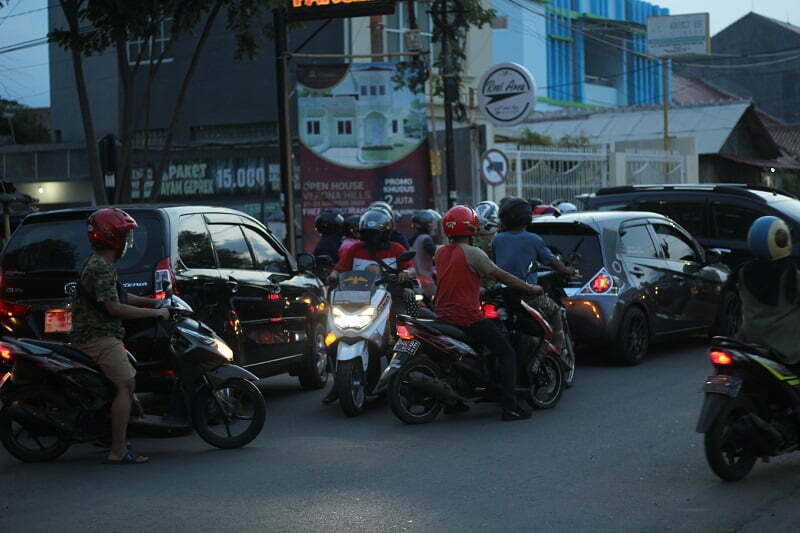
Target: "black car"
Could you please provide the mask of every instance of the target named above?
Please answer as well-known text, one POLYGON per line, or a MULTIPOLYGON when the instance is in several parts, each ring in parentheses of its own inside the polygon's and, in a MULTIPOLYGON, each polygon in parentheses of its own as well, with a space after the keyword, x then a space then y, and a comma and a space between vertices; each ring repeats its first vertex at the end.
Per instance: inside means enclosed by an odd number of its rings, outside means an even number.
POLYGON ((761 216, 770 215, 780 217, 789 225, 795 237, 794 256, 800 257, 800 201, 794 196, 778 190, 754 185, 720 184, 694 184, 690 185, 656 185, 628 186, 602 189, 582 199, 587 210, 620 210, 658 212, 674 220, 691 233, 705 249, 717 248, 731 250, 722 260, 732 269, 752 257, 747 244, 747 235, 752 222, 761 216))
POLYGON ((738 325, 739 302, 736 293, 725 288, 731 270, 719 262, 721 256, 717 252, 705 251, 684 229, 668 218, 654 212, 586 212, 559 216, 537 217, 528 230, 539 234, 554 253, 565 259, 576 253, 582 278, 571 283, 565 290, 567 297, 563 300, 572 334, 577 345, 610 346, 616 358, 626 364, 639 364, 646 355, 651 342, 673 336, 709 331, 715 334, 730 334, 738 325))
MULTIPOLYGON (((120 281, 131 293, 163 299, 169 286, 195 309, 197 319, 212 327, 235 351, 235 362, 261 377, 288 372, 297 376, 304 388, 321 388, 327 380, 324 338, 326 319, 323 284, 313 274, 313 257, 301 253, 296 260, 264 225, 246 214, 231 209, 199 206, 137 206, 124 207, 136 219, 135 244, 117 264, 120 281)), ((11 237, 0 258, 0 327, 12 336, 65 340, 71 325, 69 305, 77 277, 91 251, 87 236, 87 218, 97 208, 82 208, 30 214, 11 237)), ((135 320, 126 324, 127 334, 126 345, 141 362, 158 358, 160 354, 147 353, 152 339, 141 338, 135 320)))

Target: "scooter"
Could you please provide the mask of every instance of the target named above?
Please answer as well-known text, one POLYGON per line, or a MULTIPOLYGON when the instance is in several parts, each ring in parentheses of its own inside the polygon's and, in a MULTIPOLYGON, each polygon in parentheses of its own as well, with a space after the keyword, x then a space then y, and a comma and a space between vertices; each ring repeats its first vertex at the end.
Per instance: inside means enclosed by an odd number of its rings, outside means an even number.
MULTIPOLYGON (((115 387, 86 355, 67 344, 31 339, 16 339, 5 337, 0 342, 0 399, 4 405, 0 413, 0 440, 9 453, 24 462, 54 461, 76 443, 107 443, 110 435, 110 405, 115 395, 115 387)), ((166 339, 168 348, 164 361, 139 364, 129 353, 129 359, 138 373, 154 372, 174 378, 168 416, 145 415, 139 401, 135 401, 128 432, 130 437, 175 437, 190 434, 194 429, 207 443, 220 448, 238 448, 251 442, 263 428, 266 411, 264 399, 254 383, 256 376, 232 363, 234 353, 210 328, 191 318, 192 308, 178 296, 170 295, 167 302, 172 317, 168 320, 155 320, 151 332, 154 342, 166 339)))
POLYGON ((696 429, 700 433, 704 434, 705 454, 710 467, 724 481, 738 481, 747 476, 760 457, 767 463, 769 458, 800 450, 800 375, 798 366, 790 367, 779 362, 779 358, 767 347, 743 343, 724 337, 713 337, 709 355, 715 373, 707 378, 704 384, 705 399, 696 429))
MULTIPOLYGON (((340 406, 347 417, 358 416, 365 408, 367 397, 375 394, 375 387, 380 377, 381 369, 385 366, 381 359, 385 356, 392 337, 392 295, 389 285, 398 286, 398 270, 382 262, 378 262, 380 273, 369 271, 352 271, 340 273, 338 277, 338 286, 331 291, 328 322, 329 332, 326 337, 334 380, 340 406)), ((398 258, 398 262, 410 261, 416 253, 408 250, 398 258)))
MULTIPOLYGON (((397 320, 397 334, 399 338, 394 346, 392 360, 381 377, 377 391, 387 390, 391 409, 399 419, 408 424, 431 423, 445 406, 455 406, 461 402, 498 402, 501 395, 496 361, 490 357, 488 348, 469 336, 459 327, 434 320, 398 315, 397 320)), ((517 353, 518 379, 516 392, 521 400, 538 409, 554 408, 563 393, 563 374, 558 352, 551 343, 553 335, 552 329, 542 315, 523 301, 519 302, 522 310, 540 326, 543 335, 537 339, 516 329, 516 319, 505 307, 504 289, 493 289, 487 293, 483 307, 484 316, 497 322, 509 335, 517 353)))

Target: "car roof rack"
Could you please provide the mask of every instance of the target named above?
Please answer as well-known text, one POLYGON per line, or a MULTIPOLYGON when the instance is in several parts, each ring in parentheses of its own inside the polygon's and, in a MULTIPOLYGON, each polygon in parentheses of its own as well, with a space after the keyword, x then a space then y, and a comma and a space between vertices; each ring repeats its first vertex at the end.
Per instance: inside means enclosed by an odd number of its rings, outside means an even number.
POLYGON ((663 184, 641 185, 630 185, 602 188, 595 193, 595 196, 603 196, 630 193, 640 191, 695 191, 716 192, 744 196, 766 202, 767 200, 761 195, 756 194, 755 191, 771 193, 775 196, 783 196, 794 199, 798 199, 797 196, 782 190, 762 185, 738 183, 699 183, 697 184, 663 184))

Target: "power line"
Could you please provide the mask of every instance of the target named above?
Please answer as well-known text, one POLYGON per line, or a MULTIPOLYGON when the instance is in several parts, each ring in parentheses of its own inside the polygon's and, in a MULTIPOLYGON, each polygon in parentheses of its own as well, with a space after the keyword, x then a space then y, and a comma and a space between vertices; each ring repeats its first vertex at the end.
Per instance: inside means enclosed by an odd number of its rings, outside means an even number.
MULTIPOLYGON (((18 13, 15 13, 11 14, 3 16, 0 16, 0 21, 8 19, 22 16, 51 9, 58 6, 58 4, 51 4, 45 7, 34 9, 18 13)), ((21 4, 21 0, 20 1, 15 8, 21 4)))

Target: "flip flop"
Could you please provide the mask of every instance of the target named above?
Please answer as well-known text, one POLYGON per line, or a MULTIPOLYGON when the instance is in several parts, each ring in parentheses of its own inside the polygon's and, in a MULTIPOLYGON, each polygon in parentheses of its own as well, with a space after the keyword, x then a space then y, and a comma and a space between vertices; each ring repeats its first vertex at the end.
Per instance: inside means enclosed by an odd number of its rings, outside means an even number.
POLYGON ((131 464, 143 464, 149 462, 149 457, 142 456, 130 450, 119 460, 114 460, 106 458, 103 462, 103 464, 112 464, 116 465, 131 464))

